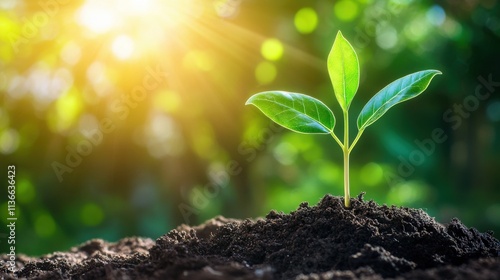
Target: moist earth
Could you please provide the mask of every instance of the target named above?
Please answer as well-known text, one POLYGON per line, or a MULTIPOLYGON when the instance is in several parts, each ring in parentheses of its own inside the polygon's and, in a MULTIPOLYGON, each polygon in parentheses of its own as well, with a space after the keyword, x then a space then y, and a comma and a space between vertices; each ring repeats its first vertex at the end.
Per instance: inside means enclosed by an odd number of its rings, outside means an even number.
POLYGON ((440 224, 422 210, 402 207, 379 205, 372 201, 364 201, 363 194, 351 200, 351 208, 347 209, 343 206, 343 198, 327 195, 314 207, 302 202, 297 210, 287 214, 271 211, 265 218, 240 220, 217 217, 197 226, 182 225, 156 240, 138 237, 128 238, 112 243, 97 239, 89 241, 66 252, 58 252, 37 258, 19 255, 16 263, 17 271, 10 274, 5 263, 9 258, 5 254, 0 256, 4 263, 0 269, 0 279, 240 279, 460 279, 500 279, 500 242, 494 238, 492 232, 482 233, 473 228, 467 228, 457 219, 453 219, 447 224, 440 224))

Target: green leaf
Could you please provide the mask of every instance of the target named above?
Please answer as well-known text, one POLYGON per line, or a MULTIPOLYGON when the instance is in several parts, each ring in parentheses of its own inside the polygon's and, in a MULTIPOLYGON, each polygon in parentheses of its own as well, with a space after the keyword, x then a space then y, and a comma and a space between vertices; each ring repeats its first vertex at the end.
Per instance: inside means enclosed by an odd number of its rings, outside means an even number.
POLYGON ((357 91, 359 84, 359 63, 358 58, 354 49, 349 42, 345 39, 339 30, 327 60, 328 70, 335 94, 336 98, 345 113, 347 112, 353 98, 357 91))
POLYGON ((269 91, 255 94, 247 100, 246 105, 251 104, 255 106, 273 121, 286 128, 299 133, 315 133, 328 134, 333 130, 335 123, 335 118, 331 110, 325 104, 318 100, 304 94, 280 91, 269 91))
POLYGON ((435 75, 441 74, 441 72, 437 70, 424 70, 403 77, 389 84, 372 97, 364 107, 358 117, 357 124, 359 130, 363 130, 377 120, 393 106, 397 104, 415 97, 422 93, 428 86, 435 75))

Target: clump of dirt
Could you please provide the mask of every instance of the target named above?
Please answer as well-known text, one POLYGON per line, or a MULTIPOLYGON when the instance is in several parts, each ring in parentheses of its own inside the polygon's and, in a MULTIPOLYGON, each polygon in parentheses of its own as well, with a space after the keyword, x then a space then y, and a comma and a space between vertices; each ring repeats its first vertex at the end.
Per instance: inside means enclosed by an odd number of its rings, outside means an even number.
POLYGON ((127 238, 113 244, 100 240, 92 240, 64 253, 56 253, 36 258, 22 257, 18 259, 18 272, 9 275, 4 267, 0 271, 5 279, 25 278, 30 279, 339 279, 438 279, 442 278, 465 279, 497 279, 500 275, 500 242, 489 233, 480 233, 475 228, 468 229, 457 218, 445 225, 438 223, 422 210, 400 207, 381 206, 372 201, 364 202, 361 195, 352 201, 350 210, 344 208, 342 198, 327 195, 315 206, 311 207, 306 203, 302 203, 297 210, 289 214, 272 211, 263 219, 251 220, 237 220, 217 217, 199 226, 192 227, 183 225, 154 241, 141 238, 127 238))

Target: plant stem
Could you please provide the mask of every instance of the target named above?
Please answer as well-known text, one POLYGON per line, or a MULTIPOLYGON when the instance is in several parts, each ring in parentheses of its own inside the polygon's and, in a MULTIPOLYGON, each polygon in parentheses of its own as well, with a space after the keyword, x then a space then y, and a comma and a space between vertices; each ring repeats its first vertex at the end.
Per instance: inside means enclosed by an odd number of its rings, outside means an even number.
POLYGON ((346 110, 344 113, 344 143, 343 147, 344 161, 344 200, 345 206, 346 208, 350 208, 350 200, 349 179, 349 152, 350 154, 349 145, 349 128, 348 113, 346 110))
POLYGON ((344 146, 337 136, 336 136, 333 131, 334 130, 330 131, 331 136, 332 136, 337 143, 338 143, 342 150, 343 148, 344 150, 344 146))
POLYGON ((349 153, 350 153, 356 144, 362 134, 364 130, 359 130, 354 140, 350 146, 349 149, 349 153))

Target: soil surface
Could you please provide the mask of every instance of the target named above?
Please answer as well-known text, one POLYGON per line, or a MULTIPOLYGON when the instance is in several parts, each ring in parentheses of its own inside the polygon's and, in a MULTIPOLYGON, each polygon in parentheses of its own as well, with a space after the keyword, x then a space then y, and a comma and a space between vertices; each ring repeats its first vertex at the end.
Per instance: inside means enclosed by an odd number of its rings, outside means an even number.
MULTIPOLYGON (((0 270, 0 279, 246 279, 463 279, 500 279, 500 242, 489 233, 480 233, 475 229, 466 227, 456 218, 445 225, 438 223, 422 210, 396 207, 381 206, 372 201, 363 201, 362 194, 352 201, 352 208, 344 209, 342 198, 327 195, 315 206, 311 207, 306 203, 302 203, 297 210, 289 214, 272 211, 263 219, 251 220, 235 220, 218 217, 194 227, 183 225, 154 241, 146 238, 126 238, 112 244, 101 240, 91 240, 66 252, 58 252, 37 258, 20 256, 17 261, 18 272, 10 275, 3 264, 0 270)), ((1 255, 0 260, 7 261, 7 255, 1 255)))

